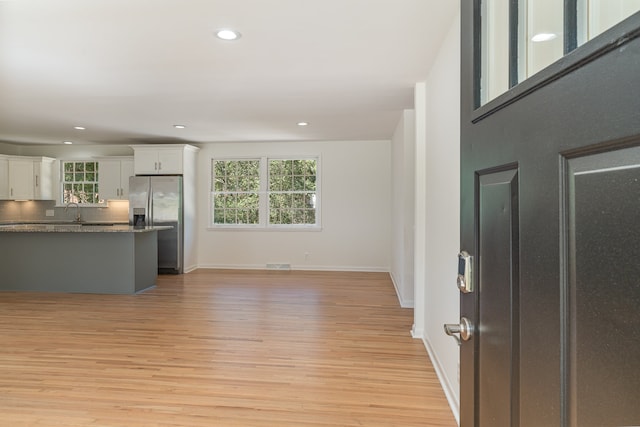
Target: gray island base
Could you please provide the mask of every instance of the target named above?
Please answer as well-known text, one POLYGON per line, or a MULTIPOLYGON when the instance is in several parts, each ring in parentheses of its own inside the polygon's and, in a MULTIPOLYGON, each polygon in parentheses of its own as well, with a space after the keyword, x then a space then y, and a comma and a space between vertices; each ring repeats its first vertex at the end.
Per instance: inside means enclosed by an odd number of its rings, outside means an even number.
POLYGON ((140 230, 127 226, 112 226, 96 227, 74 226, 13 225, 0 227, 0 291, 36 291, 82 293, 133 294, 155 286, 158 272, 157 249, 157 231, 168 227, 148 227, 140 230))

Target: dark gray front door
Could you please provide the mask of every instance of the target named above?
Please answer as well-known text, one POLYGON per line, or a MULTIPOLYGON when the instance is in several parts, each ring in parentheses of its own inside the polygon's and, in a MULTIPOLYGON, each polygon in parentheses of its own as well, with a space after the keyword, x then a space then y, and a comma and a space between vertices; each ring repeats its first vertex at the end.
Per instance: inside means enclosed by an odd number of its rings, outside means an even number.
POLYGON ((473 336, 461 345, 461 425, 484 427, 577 427, 640 426, 640 170, 640 14, 636 14, 565 56, 560 60, 486 105, 478 106, 479 3, 469 0, 462 3, 461 248, 473 256, 475 290, 461 295, 461 314, 473 323, 473 336))

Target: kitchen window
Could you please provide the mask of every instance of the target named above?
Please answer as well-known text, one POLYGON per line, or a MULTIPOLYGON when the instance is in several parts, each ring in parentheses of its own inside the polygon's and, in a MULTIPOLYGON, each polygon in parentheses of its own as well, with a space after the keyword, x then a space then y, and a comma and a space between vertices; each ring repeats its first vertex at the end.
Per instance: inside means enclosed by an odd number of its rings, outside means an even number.
POLYGON ((87 204, 99 203, 98 172, 98 167, 99 163, 96 161, 62 161, 62 203, 66 204, 70 203, 87 204))
POLYGON ((250 159, 212 159, 211 226, 218 228, 311 228, 319 226, 319 170, 317 157, 294 158, 272 158, 263 157, 250 159))

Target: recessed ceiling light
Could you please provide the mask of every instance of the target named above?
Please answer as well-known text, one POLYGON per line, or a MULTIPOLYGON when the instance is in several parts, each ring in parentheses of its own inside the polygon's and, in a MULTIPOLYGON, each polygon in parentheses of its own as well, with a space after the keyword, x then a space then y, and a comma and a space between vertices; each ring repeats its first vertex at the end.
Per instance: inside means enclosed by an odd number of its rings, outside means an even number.
POLYGON ((70 145, 74 143, 71 141, 63 141, 63 144, 68 145, 70 145))
POLYGON ((310 124, 307 122, 298 122, 297 125, 300 126, 307 126, 310 124))
POLYGON ((242 35, 238 32, 233 30, 227 29, 221 29, 216 31, 216 36, 221 39, 224 40, 231 41, 239 39, 242 35))
POLYGON ((531 39, 532 42, 540 42, 549 41, 554 39, 558 36, 557 35, 553 33, 539 33, 534 35, 531 39))
POLYGON ((177 129, 183 129, 187 127, 184 125, 179 125, 177 124, 172 126, 177 129))
POLYGON ((86 128, 82 126, 74 126, 74 129, 79 130, 85 130, 86 128))

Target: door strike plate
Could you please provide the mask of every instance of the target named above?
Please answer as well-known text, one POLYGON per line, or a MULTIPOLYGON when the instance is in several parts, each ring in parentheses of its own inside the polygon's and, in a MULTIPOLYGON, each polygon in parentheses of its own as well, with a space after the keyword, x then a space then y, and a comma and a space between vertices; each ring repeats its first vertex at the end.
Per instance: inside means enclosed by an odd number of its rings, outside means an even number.
POLYGON ((461 251, 458 255, 458 265, 457 286, 459 290, 463 293, 468 293, 473 292, 473 277, 472 273, 473 269, 473 258, 470 254, 465 251, 461 251))

